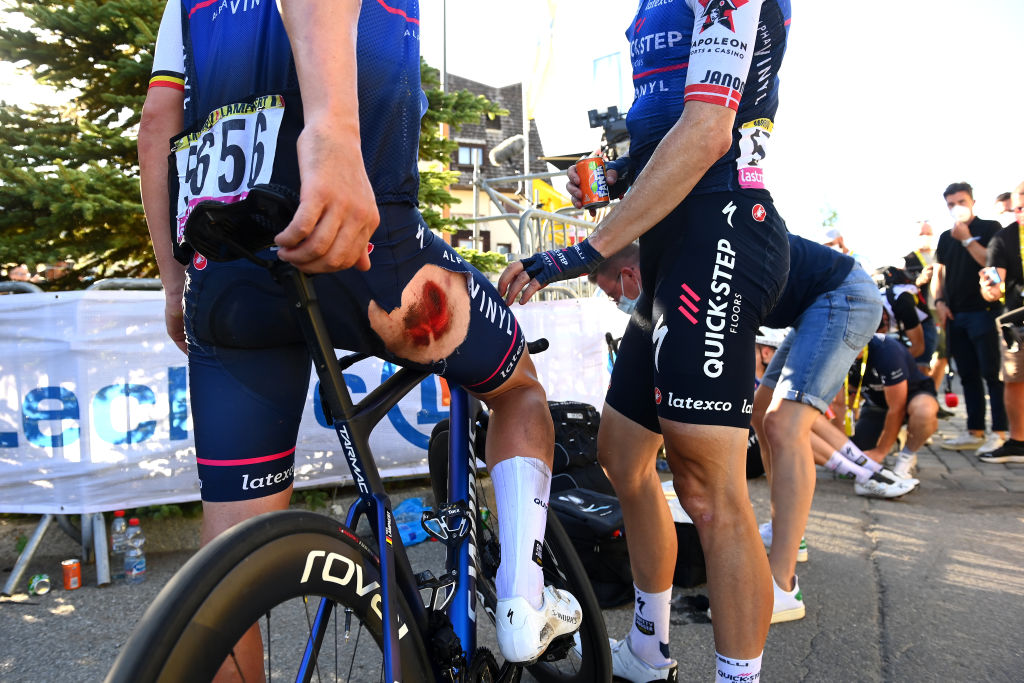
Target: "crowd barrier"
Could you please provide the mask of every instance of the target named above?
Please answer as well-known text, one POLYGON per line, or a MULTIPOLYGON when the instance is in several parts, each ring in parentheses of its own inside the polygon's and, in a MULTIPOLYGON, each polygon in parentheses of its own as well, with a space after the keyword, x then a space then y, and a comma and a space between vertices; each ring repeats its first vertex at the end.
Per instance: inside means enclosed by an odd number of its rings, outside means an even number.
MULTIPOLYGON (((0 296, 0 513, 83 514, 198 499, 185 358, 165 335, 162 292, 89 290, 76 292, 36 293, 0 296)), ((601 407, 608 380, 607 332, 620 337, 628 318, 603 297, 533 303, 513 308, 529 339, 547 337, 551 348, 534 359, 550 400, 579 400, 601 407)), ((445 389, 437 378, 429 377, 394 409, 374 432, 370 442, 385 478, 425 473, 427 440, 434 425, 448 414, 445 389)), ((313 378, 297 446, 295 477, 297 488, 342 484, 351 481, 335 436, 314 399, 313 378)), ((356 401, 396 370, 393 365, 371 358, 344 371, 347 383, 356 401)))

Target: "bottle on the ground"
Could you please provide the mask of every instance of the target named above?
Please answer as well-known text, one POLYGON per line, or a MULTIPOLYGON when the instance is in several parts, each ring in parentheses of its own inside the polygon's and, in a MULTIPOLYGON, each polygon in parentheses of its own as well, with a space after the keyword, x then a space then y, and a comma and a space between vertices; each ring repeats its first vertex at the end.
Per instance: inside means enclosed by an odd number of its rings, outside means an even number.
POLYGON ((110 560, 110 565, 112 572, 112 578, 115 582, 125 580, 125 566, 126 534, 128 525, 124 510, 117 510, 111 523, 110 532, 111 553, 110 560))
POLYGON ((138 518, 133 517, 129 520, 126 538, 126 547, 124 561, 125 581, 130 584, 144 582, 146 574, 146 560, 143 548, 145 538, 138 518))

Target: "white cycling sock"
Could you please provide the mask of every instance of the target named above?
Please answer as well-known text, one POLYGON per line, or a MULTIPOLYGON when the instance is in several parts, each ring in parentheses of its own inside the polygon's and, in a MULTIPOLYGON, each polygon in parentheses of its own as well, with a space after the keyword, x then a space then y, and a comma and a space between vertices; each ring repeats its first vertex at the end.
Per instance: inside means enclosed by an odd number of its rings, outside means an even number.
POLYGON ((761 664, 763 653, 754 659, 740 660, 723 656, 716 651, 715 655, 716 663, 716 683, 734 683, 738 681, 758 681, 760 677, 761 664))
POLYGON ((635 586, 634 622, 628 635, 630 646, 634 654, 652 667, 660 667, 670 663, 669 648, 669 631, 672 588, 656 593, 646 593, 635 586))
POLYGON ((860 466, 870 470, 872 472, 880 472, 883 466, 867 456, 851 441, 848 440, 838 451, 842 456, 860 466))
POLYGON ((855 478, 857 482, 862 484, 871 478, 872 472, 866 468, 860 466, 849 460, 837 451, 833 453, 829 460, 823 465, 830 470, 842 474, 852 474, 855 478))
POLYGON ((514 457, 495 464, 490 473, 494 488, 499 524, 499 539, 501 550, 501 561, 496 573, 495 584, 498 600, 519 596, 524 598, 537 610, 543 605, 544 580, 541 564, 541 550, 545 531, 551 476, 551 469, 539 459, 528 457, 514 457))

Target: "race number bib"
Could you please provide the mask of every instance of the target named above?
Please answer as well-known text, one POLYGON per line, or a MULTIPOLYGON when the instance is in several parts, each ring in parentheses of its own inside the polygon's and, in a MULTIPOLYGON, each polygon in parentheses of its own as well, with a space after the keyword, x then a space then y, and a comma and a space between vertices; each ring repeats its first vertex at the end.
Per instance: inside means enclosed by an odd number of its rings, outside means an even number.
POLYGON ((176 219, 176 242, 183 244, 185 223, 195 205, 202 200, 215 200, 229 203, 243 199, 253 186, 271 181, 277 143, 285 108, 284 98, 279 95, 267 95, 249 103, 227 105, 211 112, 200 130, 186 134, 174 141, 172 150, 175 160, 178 182, 175 211, 176 219))

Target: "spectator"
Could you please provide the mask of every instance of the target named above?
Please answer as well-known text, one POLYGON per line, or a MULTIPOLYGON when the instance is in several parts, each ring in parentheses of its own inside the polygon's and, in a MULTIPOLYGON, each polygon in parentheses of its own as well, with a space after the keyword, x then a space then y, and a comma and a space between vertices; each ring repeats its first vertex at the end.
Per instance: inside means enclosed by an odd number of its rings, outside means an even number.
POLYGON ((858 351, 870 340, 881 318, 882 305, 873 281, 851 258, 789 233, 790 267, 784 291, 764 322, 770 327, 793 327, 771 361, 754 396, 751 421, 758 434, 771 491, 773 541, 769 562, 775 585, 773 623, 804 618, 805 607, 795 572, 802 537, 811 507, 816 476, 810 436, 814 422, 827 411, 858 351))
POLYGON ((892 470, 899 477, 910 477, 917 465, 917 452, 936 431, 938 404, 933 382, 917 368, 910 353, 904 345, 883 333, 887 323, 883 320, 878 331, 858 357, 861 362, 854 365, 857 387, 864 392, 865 402, 858 416, 853 437, 854 444, 873 460, 880 462, 888 455, 896 443, 901 426, 907 423, 907 438, 903 448, 896 457, 892 470))
MULTIPOLYGON (((1000 282, 993 282, 989 268, 983 269, 980 283, 982 296, 988 301, 997 301, 1004 296, 1007 310, 1013 311, 1023 307, 1024 273, 1022 269, 1021 233, 1024 229, 1024 183, 1020 183, 1012 194, 1013 207, 1018 224, 1002 228, 994 237, 988 245, 987 265, 996 269, 1000 282)), ((1024 348, 1020 344, 1008 345, 1005 334, 999 334, 999 341, 1001 346, 1005 404, 1009 427, 1009 437, 1003 445, 991 452, 979 454, 979 461, 993 463, 1024 462, 1024 348)))
POLYGON ((999 223, 974 217, 973 189, 968 183, 962 182, 949 185, 942 194, 955 221, 953 228, 941 234, 936 250, 936 268, 932 283, 938 324, 946 328, 949 350, 962 384, 967 418, 966 432, 943 442, 946 448, 957 450, 977 449, 978 454, 994 451, 1001 443, 1007 427, 1000 370, 999 344, 995 322, 1001 308, 999 302, 988 302, 983 299, 978 285, 980 268, 985 264, 987 244, 1000 228, 999 223), (986 438, 986 416, 985 393, 986 384, 991 408, 991 435, 986 438))
POLYGON ((895 332, 900 339, 909 349, 916 362, 925 374, 929 373, 930 363, 936 344, 937 333, 931 315, 916 285, 912 284, 908 275, 902 270, 893 266, 884 269, 883 274, 882 302, 890 323, 890 332, 895 332))
MULTIPOLYGON (((932 378, 938 392, 947 371, 949 354, 945 326, 939 326, 931 295, 933 274, 935 267, 935 239, 932 226, 926 219, 917 223, 918 235, 918 244, 916 248, 904 256, 904 270, 919 289, 919 293, 931 315, 931 325, 936 331, 934 351, 931 357, 927 374, 932 378)), ((940 407, 940 417, 947 417, 953 414, 940 407)))
POLYGON ((1004 192, 997 196, 995 202, 996 220, 1003 228, 1017 225, 1017 219, 1012 204, 1011 192, 1004 192))
POLYGON ((850 256, 863 268, 866 262, 861 255, 850 250, 847 246, 844 238, 839 229, 833 226, 825 228, 820 241, 823 245, 841 253, 850 256))

